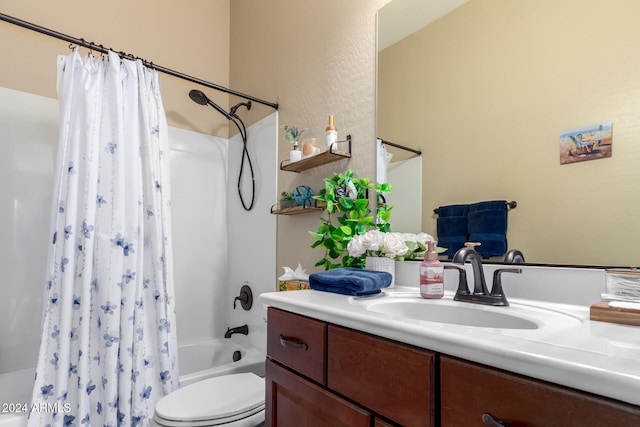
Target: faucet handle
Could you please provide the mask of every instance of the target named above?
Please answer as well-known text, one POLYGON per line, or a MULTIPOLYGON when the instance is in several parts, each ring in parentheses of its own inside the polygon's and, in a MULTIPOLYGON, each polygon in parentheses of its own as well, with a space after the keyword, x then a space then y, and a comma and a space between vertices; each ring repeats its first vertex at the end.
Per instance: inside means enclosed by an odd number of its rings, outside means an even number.
POLYGON ((467 282, 466 275, 466 271, 463 265, 451 264, 445 264, 444 267, 446 269, 451 269, 458 270, 459 274, 458 288, 455 295, 469 295, 470 293, 467 282))
POLYGON ((248 294, 244 291, 240 293, 240 295, 234 298, 233 307, 234 311, 236 308, 236 302, 239 301, 240 301, 241 305, 244 304, 246 304, 248 300, 248 294))
POLYGON ((504 258, 504 262, 508 264, 518 264, 525 263, 525 258, 523 253, 519 250, 515 249, 510 249, 506 254, 504 258))
POLYGON ((245 281, 245 285, 241 287, 240 295, 234 298, 233 305, 233 309, 236 310, 236 302, 239 301, 243 309, 248 311, 252 307, 253 301, 253 297, 251 289, 245 281))
POLYGON ((509 273, 522 274, 522 268, 502 268, 495 270, 493 279, 493 283, 490 295, 493 296, 502 296, 506 303, 506 297, 504 294, 501 281, 501 275, 504 273, 509 273))

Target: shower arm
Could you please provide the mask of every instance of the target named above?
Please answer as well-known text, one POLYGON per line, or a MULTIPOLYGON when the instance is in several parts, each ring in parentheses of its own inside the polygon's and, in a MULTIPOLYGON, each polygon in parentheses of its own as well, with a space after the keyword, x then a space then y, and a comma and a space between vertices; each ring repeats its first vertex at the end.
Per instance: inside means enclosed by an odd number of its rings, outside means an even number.
POLYGON ((232 107, 228 113, 223 109, 212 101, 200 90, 193 89, 188 93, 191 100, 200 105, 208 105, 212 107, 230 121, 236 126, 242 139, 243 144, 242 155, 237 186, 238 194, 242 205, 245 210, 249 211, 253 208, 255 201, 256 186, 255 181, 255 174, 249 152, 247 148, 247 132, 243 121, 236 113, 239 107, 244 106, 249 110, 251 109, 251 101, 246 102, 242 102, 232 107), (248 207, 243 195, 241 187, 245 161, 245 158, 249 166, 251 178, 251 200, 248 207))

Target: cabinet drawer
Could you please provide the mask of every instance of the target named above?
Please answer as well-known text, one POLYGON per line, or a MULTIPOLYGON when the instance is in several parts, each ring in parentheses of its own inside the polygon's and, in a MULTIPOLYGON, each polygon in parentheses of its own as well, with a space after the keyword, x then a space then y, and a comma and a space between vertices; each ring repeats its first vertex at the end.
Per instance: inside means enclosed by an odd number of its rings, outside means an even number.
POLYGON ((435 357, 434 353, 381 338, 335 326, 328 325, 328 354, 327 383, 329 388, 353 400, 396 423, 407 426, 434 426, 436 408, 435 401, 435 357))
POLYGON ((321 384, 326 384, 326 323, 270 307, 268 311, 268 322, 267 355, 303 375, 321 384))
POLYGON ((441 378, 441 400, 442 404, 441 417, 442 426, 462 426, 483 425, 482 418, 484 414, 488 414, 506 425, 536 427, 561 426, 565 427, 576 426, 585 427, 594 426, 640 426, 640 408, 634 406, 522 376, 448 357, 442 356, 440 360, 441 378))

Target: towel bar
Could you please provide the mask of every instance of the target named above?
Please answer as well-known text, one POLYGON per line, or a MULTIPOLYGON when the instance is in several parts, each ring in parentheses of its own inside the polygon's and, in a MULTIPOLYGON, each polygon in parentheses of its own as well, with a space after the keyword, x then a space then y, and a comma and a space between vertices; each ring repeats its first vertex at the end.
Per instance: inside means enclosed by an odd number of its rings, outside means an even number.
MULTIPOLYGON (((517 203, 516 201, 512 201, 506 203, 508 210, 511 210, 516 208, 517 207, 517 203)), ((438 215, 438 208, 437 208, 433 210, 434 214, 438 215)))

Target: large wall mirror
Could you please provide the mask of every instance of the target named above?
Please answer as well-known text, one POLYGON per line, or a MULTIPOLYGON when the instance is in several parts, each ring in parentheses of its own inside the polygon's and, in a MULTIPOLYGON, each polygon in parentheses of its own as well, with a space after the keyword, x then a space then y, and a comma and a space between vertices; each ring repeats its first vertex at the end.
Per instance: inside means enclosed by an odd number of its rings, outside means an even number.
MULTIPOLYGON (((636 19, 640 14, 640 2, 621 0, 518 0, 461 0, 456 7, 403 38, 378 50, 377 136, 421 151, 421 230, 436 235, 435 207, 497 199, 517 202, 517 208, 508 212, 508 247, 521 250, 529 263, 576 265, 635 266, 640 264, 640 51, 637 45, 640 34, 636 19), (560 164, 561 133, 605 122, 612 122, 612 157, 560 164)), ((379 12, 379 40, 384 40, 388 15, 396 20, 413 1, 393 0, 379 12)), ((390 149, 396 159, 413 157, 402 150, 390 149)), ((412 205, 396 205, 397 210, 416 208, 412 205)), ((414 0, 418 3, 451 3, 445 0, 429 2, 414 0)), ((404 16, 415 16, 410 10, 404 16)))

